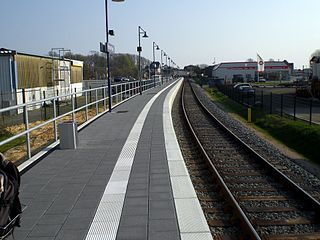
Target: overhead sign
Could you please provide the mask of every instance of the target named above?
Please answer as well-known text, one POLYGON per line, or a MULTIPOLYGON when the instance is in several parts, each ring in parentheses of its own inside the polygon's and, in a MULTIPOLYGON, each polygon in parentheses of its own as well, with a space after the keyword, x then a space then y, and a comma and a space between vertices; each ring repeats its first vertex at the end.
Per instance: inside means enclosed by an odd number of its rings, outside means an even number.
POLYGON ((115 53, 115 46, 109 43, 108 44, 108 48, 106 49, 110 52, 108 53, 115 53))
POLYGON ((109 43, 108 44, 106 48, 106 44, 100 42, 100 52, 107 53, 107 52, 111 53, 115 53, 115 46, 109 43))

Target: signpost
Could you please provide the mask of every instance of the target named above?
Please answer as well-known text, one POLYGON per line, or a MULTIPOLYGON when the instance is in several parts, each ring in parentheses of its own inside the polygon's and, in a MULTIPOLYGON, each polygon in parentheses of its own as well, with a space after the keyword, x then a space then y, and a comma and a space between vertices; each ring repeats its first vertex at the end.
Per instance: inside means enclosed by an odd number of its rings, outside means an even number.
POLYGON ((105 44, 101 42, 100 43, 100 52, 106 53, 108 52, 114 54, 115 52, 115 46, 109 43, 108 44, 106 48, 106 44, 105 44))

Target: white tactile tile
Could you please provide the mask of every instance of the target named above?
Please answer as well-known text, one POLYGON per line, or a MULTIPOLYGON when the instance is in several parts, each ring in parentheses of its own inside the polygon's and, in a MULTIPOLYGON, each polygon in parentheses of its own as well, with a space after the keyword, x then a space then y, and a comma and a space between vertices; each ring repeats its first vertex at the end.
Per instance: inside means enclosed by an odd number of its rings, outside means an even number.
POLYGON ((198 200, 196 199, 175 199, 175 202, 178 219, 180 231, 183 233, 197 233, 210 232, 210 230, 208 226, 202 210, 198 200))
MULTIPOLYGON (((111 222, 107 224, 104 222, 92 222, 92 223, 89 230, 88 235, 95 235, 102 236, 100 235, 112 236, 116 235, 117 231, 117 227, 118 223, 114 222, 111 222)), ((95 238, 90 238, 93 239, 95 238)), ((100 239, 99 237, 98 239, 100 239)))
POLYGON ((111 234, 110 232, 110 234, 106 233, 98 235, 87 235, 86 240, 112 240, 116 239, 116 233, 111 234))
POLYGON ((210 230, 198 200, 182 156, 172 123, 171 111, 174 99, 182 82, 180 82, 168 94, 164 103, 163 114, 163 123, 165 138, 165 143, 170 175, 171 183, 175 204, 180 232, 181 240, 211 240, 212 238, 210 230))
POLYGON ((126 181, 109 181, 109 182, 106 188, 105 194, 115 195, 118 194, 124 194, 126 191, 128 180, 126 181))
POLYGON ((181 240, 211 240, 213 239, 211 233, 182 233, 181 236, 181 240))
POLYGON ((189 176, 187 169, 183 161, 169 161, 168 164, 169 166, 170 176, 174 177, 175 176, 189 176))
POLYGON ((111 177, 109 181, 113 182, 124 181, 128 180, 130 173, 130 171, 117 171, 119 170, 113 172, 111 177))
POLYGON ((94 218, 94 222, 117 222, 120 220, 121 216, 121 206, 122 202, 108 202, 100 204, 97 210, 96 214, 94 218))
POLYGON ((86 240, 116 240, 117 232, 119 226, 124 199, 135 154, 137 146, 145 120, 150 109, 155 100, 160 96, 160 94, 175 83, 174 82, 165 88, 157 93, 145 106, 139 116, 130 132, 126 142, 124 145, 116 164, 115 168, 107 185, 105 191, 98 207, 98 209, 86 237, 86 240))
POLYGON ((183 159, 182 154, 181 155, 180 149, 175 148, 175 149, 173 148, 171 149, 167 149, 167 157, 168 161, 175 161, 183 159))
POLYGON ((192 183, 189 176, 181 176, 177 177, 171 177, 171 182, 173 191, 173 195, 175 199, 182 199, 197 198, 196 194, 193 187, 192 183))
POLYGON ((103 194, 100 204, 104 203, 113 202, 122 202, 124 199, 125 195, 123 194, 109 194, 105 193, 107 194, 103 194))

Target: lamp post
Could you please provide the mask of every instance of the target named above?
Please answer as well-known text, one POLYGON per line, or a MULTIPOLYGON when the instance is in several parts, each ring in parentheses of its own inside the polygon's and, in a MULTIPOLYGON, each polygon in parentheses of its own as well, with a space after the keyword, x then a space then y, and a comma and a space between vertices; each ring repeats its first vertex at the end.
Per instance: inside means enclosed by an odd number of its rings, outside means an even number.
POLYGON ((155 81, 156 68, 155 57, 155 50, 160 50, 159 46, 154 42, 153 43, 153 69, 154 77, 153 75, 154 81, 154 87, 156 86, 155 81))
MULTIPOLYGON (((109 108, 109 112, 113 111, 112 110, 112 91, 111 87, 110 70, 110 54, 108 44, 109 46, 109 34, 112 35, 113 35, 113 30, 110 30, 109 32, 108 21, 108 6, 107 1, 109 0, 105 0, 105 6, 106 24, 106 45, 107 63, 107 71, 108 89, 108 94, 109 98, 108 100, 109 108)), ((111 0, 114 2, 124 2, 124 0, 111 0)))
POLYGON ((148 38, 147 34, 145 30, 140 27, 142 26, 138 26, 138 44, 139 44, 137 48, 138 54, 139 52, 138 66, 139 68, 138 75, 140 86, 140 96, 142 93, 142 87, 141 70, 141 53, 142 49, 141 44, 141 40, 140 35, 144 33, 143 38, 148 38))
POLYGON ((168 61, 169 63, 168 67, 169 71, 169 78, 170 80, 171 70, 170 65, 171 59, 172 58, 168 57, 168 61))
MULTIPOLYGON (((165 74, 167 79, 167 57, 168 57, 166 53, 164 51, 164 55, 166 58, 166 66, 165 64, 166 68, 166 73, 165 74)), ((167 80, 166 81, 167 83, 167 80)))
POLYGON ((161 48, 161 83, 163 86, 163 54, 164 52, 161 48))

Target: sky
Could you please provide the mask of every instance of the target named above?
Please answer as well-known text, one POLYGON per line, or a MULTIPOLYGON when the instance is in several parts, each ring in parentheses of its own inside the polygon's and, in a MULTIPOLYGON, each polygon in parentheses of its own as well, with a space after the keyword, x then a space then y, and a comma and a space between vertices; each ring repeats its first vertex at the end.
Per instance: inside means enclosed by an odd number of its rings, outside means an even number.
MULTIPOLYGON (((116 36, 110 37, 110 41, 115 47, 117 53, 128 53, 135 54, 138 43, 138 25, 146 30, 149 38, 140 40, 143 48, 142 56, 152 60, 152 41, 156 42, 180 68, 190 64, 209 64, 230 61, 244 61, 250 58, 256 59, 257 53, 264 59, 287 60, 294 63, 296 68, 308 67, 310 55, 316 50, 320 48, 319 14, 320 0, 200 0, 129 0, 119 3, 108 0, 108 10, 109 28, 114 30, 116 36)), ((105 1, 101 0, 0 0, 0 47, 12 49, 27 53, 45 55, 53 48, 59 47, 69 49, 74 53, 89 54, 90 51, 99 51, 99 42, 105 42, 105 1)), ((160 62, 160 51, 156 51, 156 59, 160 62)))

